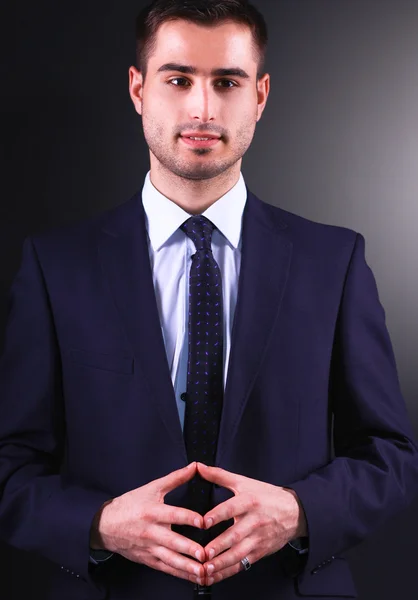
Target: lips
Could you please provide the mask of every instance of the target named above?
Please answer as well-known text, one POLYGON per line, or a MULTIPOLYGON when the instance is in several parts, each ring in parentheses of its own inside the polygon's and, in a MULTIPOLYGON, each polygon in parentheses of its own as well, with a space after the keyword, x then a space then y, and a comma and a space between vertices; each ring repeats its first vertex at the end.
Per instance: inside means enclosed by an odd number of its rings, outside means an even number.
POLYGON ((181 135, 181 137, 186 138, 202 138, 212 140, 219 140, 220 136, 208 133, 192 132, 187 132, 181 135))
POLYGON ((191 137, 181 136, 181 139, 183 143, 190 147, 197 147, 199 148, 216 146, 220 142, 220 138, 216 137, 212 137, 207 139, 200 139, 200 135, 198 139, 192 139, 191 137))

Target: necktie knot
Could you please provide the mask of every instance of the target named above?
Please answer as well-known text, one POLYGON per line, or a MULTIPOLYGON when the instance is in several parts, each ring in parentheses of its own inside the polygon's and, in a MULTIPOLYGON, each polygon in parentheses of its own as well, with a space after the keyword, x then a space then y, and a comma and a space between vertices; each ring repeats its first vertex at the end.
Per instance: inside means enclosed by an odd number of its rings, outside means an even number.
POLYGON ((211 221, 202 215, 191 217, 184 223, 180 227, 193 242, 196 248, 196 251, 203 250, 207 251, 212 249, 211 246, 212 236, 215 226, 211 221))

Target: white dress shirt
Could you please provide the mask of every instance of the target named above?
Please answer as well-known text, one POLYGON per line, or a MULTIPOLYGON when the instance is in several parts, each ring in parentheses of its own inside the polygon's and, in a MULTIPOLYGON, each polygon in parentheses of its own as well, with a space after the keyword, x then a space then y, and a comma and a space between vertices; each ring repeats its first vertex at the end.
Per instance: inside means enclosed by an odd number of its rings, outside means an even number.
MULTIPOLYGON (((150 172, 147 173, 142 192, 142 199, 146 217, 149 251, 154 286, 161 326, 182 429, 184 422, 185 403, 180 397, 187 387, 188 329, 188 317, 189 277, 191 265, 191 257, 196 251, 194 243, 179 227, 192 216, 157 190, 151 182, 150 172)), ((247 189, 241 173, 237 184, 203 213, 215 226, 212 239, 212 252, 222 274, 224 326, 224 388, 225 390, 231 342, 231 333, 236 304, 241 260, 241 240, 242 218, 247 198, 247 189)))

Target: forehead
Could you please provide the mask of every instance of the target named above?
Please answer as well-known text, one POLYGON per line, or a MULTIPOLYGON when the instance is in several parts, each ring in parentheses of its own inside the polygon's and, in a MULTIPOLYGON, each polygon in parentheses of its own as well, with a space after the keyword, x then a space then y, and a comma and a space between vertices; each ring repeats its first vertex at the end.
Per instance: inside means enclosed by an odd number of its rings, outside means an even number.
POLYGON ((228 21, 220 24, 209 26, 200 25, 180 19, 163 23, 159 28, 157 32, 155 49, 150 57, 149 66, 157 69, 165 62, 173 62, 181 64, 193 64, 204 70, 210 71, 215 66, 223 67, 233 65, 238 67, 251 69, 251 66, 257 67, 253 38, 250 28, 242 24, 228 21))

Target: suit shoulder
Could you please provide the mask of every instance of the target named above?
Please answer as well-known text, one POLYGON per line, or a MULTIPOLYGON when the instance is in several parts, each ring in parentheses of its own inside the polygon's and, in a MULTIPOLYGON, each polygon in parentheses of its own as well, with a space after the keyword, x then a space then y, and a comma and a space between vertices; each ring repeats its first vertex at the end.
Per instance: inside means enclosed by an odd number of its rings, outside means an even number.
POLYGON ((333 247, 352 247, 355 243, 357 236, 361 234, 350 228, 338 225, 329 224, 315 221, 297 214, 269 204, 269 208, 278 220, 286 225, 292 238, 302 244, 312 246, 320 247, 329 250, 333 247))
POLYGON ((74 222, 68 223, 50 228, 33 234, 29 236, 37 249, 43 253, 48 252, 65 251, 66 248, 73 251, 77 248, 81 251, 96 243, 96 234, 99 229, 106 226, 107 223, 114 223, 127 218, 132 210, 133 206, 138 200, 139 195, 137 192, 131 199, 115 206, 101 211, 91 216, 80 219, 74 222))

